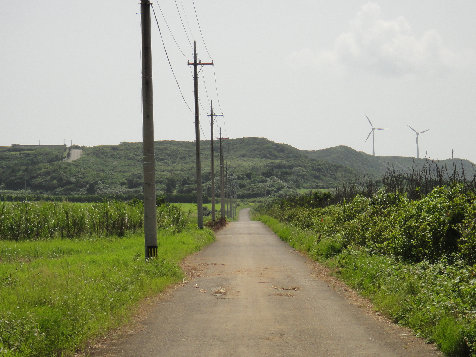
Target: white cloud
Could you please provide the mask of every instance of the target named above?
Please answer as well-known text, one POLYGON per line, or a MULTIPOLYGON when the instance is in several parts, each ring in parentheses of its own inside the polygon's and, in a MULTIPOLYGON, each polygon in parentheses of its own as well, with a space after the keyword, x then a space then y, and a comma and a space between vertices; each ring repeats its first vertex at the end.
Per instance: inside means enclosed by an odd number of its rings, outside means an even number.
POLYGON ((333 48, 325 51, 315 51, 306 49, 292 53, 288 58, 294 65, 318 68, 328 70, 330 67, 340 72, 359 70, 389 76, 404 76, 418 74, 432 74, 446 71, 457 65, 458 56, 445 46, 441 37, 436 30, 428 30, 418 37, 413 31, 408 21, 403 17, 392 19, 384 19, 380 6, 372 1, 363 6, 350 23, 349 31, 343 33, 336 38, 333 48))

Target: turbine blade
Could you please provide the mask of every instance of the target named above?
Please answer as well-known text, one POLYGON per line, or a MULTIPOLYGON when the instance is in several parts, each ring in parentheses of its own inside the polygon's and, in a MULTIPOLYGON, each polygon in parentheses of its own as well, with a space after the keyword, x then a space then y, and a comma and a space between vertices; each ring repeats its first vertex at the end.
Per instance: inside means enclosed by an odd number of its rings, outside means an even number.
POLYGON ((418 132, 413 128, 409 125, 407 126, 416 133, 418 134, 418 132))
POLYGON ((374 130, 371 130, 368 135, 365 141, 366 142, 369 138, 373 131, 374 130))
POLYGON ((375 130, 386 130, 386 128, 375 128, 375 130))
POLYGON ((366 117, 372 128, 373 128, 373 125, 368 116, 366 114, 366 117))
POLYGON ((420 134, 424 133, 430 130, 431 129, 427 129, 425 130, 420 132, 420 134))

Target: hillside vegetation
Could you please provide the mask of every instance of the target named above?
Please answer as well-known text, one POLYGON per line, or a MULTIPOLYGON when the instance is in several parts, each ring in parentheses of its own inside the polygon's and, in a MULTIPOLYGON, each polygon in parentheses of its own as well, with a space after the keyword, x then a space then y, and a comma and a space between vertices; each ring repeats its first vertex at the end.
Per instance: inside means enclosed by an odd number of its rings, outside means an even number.
MULTIPOLYGON (((263 138, 241 138, 224 141, 224 154, 230 178, 240 198, 251 198, 282 194, 304 189, 331 189, 346 183, 357 181, 364 176, 375 179, 381 177, 389 167, 407 171, 424 165, 427 160, 398 157, 374 157, 344 146, 316 151, 304 151, 285 144, 278 144, 263 138)), ((118 145, 84 147, 82 157, 74 162, 64 162, 66 148, 26 147, 0 148, 0 193, 6 198, 26 189, 30 198, 36 194, 74 197, 85 200, 91 200, 106 196, 121 198, 141 197, 142 189, 142 143, 122 143, 118 145)), ((156 162, 156 176, 158 193, 167 197, 169 201, 188 202, 195 200, 195 142, 173 141, 160 141, 155 144, 156 162)), ((201 146, 202 168, 205 200, 211 196, 210 141, 202 141, 201 146)), ((464 160, 447 161, 440 163, 452 169, 454 163, 459 171, 463 166, 467 177, 475 173, 472 163, 464 160)), ((215 144, 217 188, 219 168, 219 147, 218 140, 215 144)))
MULTIPOLYGON (((0 149, 0 189, 6 191, 17 191, 26 188, 32 192, 53 195, 103 195, 136 197, 142 193, 142 143, 122 143, 118 145, 85 147, 81 158, 73 162, 62 162, 62 153, 47 154, 39 149, 17 152, 9 148, 0 149)), ((260 197, 302 188, 330 188, 341 182, 357 179, 355 171, 342 166, 309 158, 299 150, 287 145, 279 144, 260 138, 244 138, 224 141, 224 154, 230 176, 237 188, 239 197, 260 197)), ((160 141, 155 144, 157 188, 159 192, 174 201, 193 201, 195 196, 195 144, 191 142, 169 141, 160 141)), ((210 161, 210 143, 204 140, 201 144, 202 152, 202 166, 205 197, 210 195, 211 184, 210 161)), ((216 162, 216 178, 219 172, 219 146, 217 141, 215 146, 216 162)))
MULTIPOLYGON (((433 161, 429 159, 418 159, 409 157, 393 156, 373 156, 353 149, 345 146, 337 146, 321 150, 313 151, 304 151, 305 155, 314 159, 331 163, 339 164, 352 169, 361 175, 365 175, 373 179, 382 177, 389 169, 395 170, 404 173, 409 172, 413 169, 420 170, 426 165, 433 161)), ((449 159, 445 160, 439 160, 434 162, 441 168, 446 168, 450 173, 455 169, 460 173, 464 172, 466 178, 470 179, 476 174, 476 170, 474 164, 467 160, 461 159, 449 159)))

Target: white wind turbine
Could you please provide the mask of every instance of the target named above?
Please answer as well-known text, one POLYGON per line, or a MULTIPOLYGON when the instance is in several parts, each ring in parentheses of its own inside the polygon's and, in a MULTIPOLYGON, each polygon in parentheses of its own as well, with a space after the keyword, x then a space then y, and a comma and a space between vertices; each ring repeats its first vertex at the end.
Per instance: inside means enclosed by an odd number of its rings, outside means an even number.
POLYGON ((419 132, 417 131, 409 125, 408 125, 411 130, 415 132, 416 136, 417 155, 417 158, 419 158, 419 135, 424 133, 430 130, 431 129, 427 129, 419 132))
POLYGON ((373 156, 375 156, 375 130, 386 130, 383 128, 378 128, 374 127, 368 116, 366 116, 367 120, 368 120, 371 127, 371 130, 368 135, 365 141, 366 141, 369 139, 370 135, 372 135, 373 151, 373 156))

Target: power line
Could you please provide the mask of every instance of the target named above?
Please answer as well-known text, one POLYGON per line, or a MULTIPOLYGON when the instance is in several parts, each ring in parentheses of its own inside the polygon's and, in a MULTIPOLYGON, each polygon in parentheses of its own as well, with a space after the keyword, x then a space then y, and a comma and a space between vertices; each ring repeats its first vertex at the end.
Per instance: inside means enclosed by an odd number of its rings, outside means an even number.
POLYGON ((174 0, 175 5, 178 13, 181 24, 186 36, 188 42, 191 48, 193 48, 192 44, 190 39, 186 28, 182 18, 181 12, 178 5, 176 0, 174 0))
POLYGON ((185 57, 187 57, 181 48, 176 39, 167 21, 163 11, 162 10, 159 4, 159 2, 157 2, 157 5, 164 21, 169 32, 173 40, 181 54, 185 57))
POLYGON ((211 101, 210 100, 210 97, 209 96, 207 87, 204 74, 202 72, 202 80, 204 85, 205 91, 207 98, 207 102, 211 101))
POLYGON ((195 2, 196 1, 192 0, 192 2, 194 10, 195 16, 197 23, 200 35, 201 35, 202 41, 204 45, 204 47, 206 51, 210 58, 211 59, 213 59, 209 51, 208 50, 203 34, 199 20, 196 8, 195 2))
POLYGON ((216 73, 215 68, 213 68, 214 78, 215 86, 216 96, 217 94, 218 105, 221 112, 223 113, 223 111, 221 105, 219 93, 218 89, 216 73))
MULTIPOLYGON (((199 31, 204 47, 209 57, 212 59, 212 57, 208 49, 198 15, 197 6, 194 0, 192 0, 192 3, 194 11, 195 17, 199 31)), ((223 114, 223 109, 221 105, 220 93, 219 92, 217 77, 215 68, 213 68, 213 78, 218 107, 223 114)), ((187 29, 185 28, 185 24, 183 20, 176 0, 174 0, 176 8, 179 13, 180 20, 183 28, 187 35, 187 29)), ((203 75, 202 79, 205 86, 205 90, 208 100, 210 100, 210 96, 208 90, 204 76, 203 75)), ((183 6, 182 0, 179 0, 182 7, 183 13, 183 17, 187 22, 188 26, 188 21, 186 16, 186 12, 183 6)), ((188 28, 191 34, 193 32, 190 31, 190 27, 188 28)), ((190 42, 188 35, 187 38, 190 42)), ((225 130, 226 132, 226 127, 225 130)))
POLYGON ((191 34, 194 32, 191 29, 190 23, 189 23, 187 15, 187 11, 186 11, 182 0, 179 0, 180 5, 182 9, 183 17, 185 21, 185 24, 187 28, 189 33, 191 34))
POLYGON ((204 131, 201 125, 201 122, 199 125, 202 135, 203 139, 201 140, 207 140, 207 137, 206 139, 204 131))
POLYGON ((160 36, 166 56, 168 63, 174 78, 183 101, 189 110, 191 112, 193 111, 187 102, 183 94, 181 87, 175 74, 175 72, 173 68, 167 51, 164 39, 162 35, 157 17, 155 11, 153 4, 151 4, 151 7, 153 11, 154 16, 159 32, 160 36))

